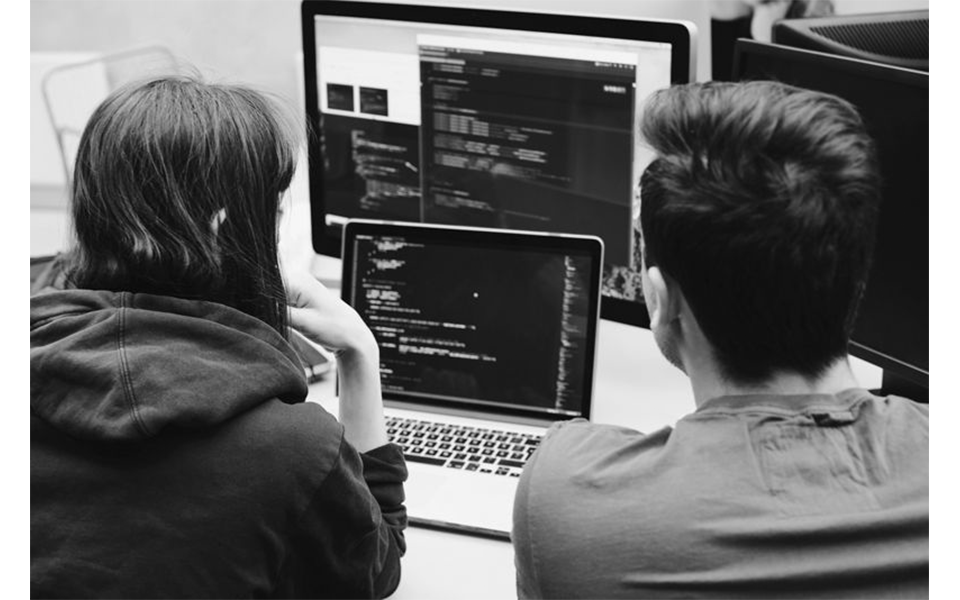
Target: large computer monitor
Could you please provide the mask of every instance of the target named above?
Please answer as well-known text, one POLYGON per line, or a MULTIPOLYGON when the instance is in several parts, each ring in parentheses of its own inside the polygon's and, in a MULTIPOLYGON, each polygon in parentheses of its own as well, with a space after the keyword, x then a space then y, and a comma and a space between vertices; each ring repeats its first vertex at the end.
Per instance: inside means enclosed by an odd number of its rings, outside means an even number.
POLYGON ((735 48, 734 79, 771 79, 840 96, 857 107, 877 144, 883 184, 877 241, 872 268, 851 341, 851 353, 883 368, 885 391, 907 395, 916 400, 926 400, 929 387, 929 75, 923 72, 812 51, 739 39, 735 48))
POLYGON ((634 229, 636 182, 652 155, 636 143, 638 118, 645 98, 655 90, 692 79, 695 29, 691 23, 431 6, 321 0, 304 0, 302 7, 306 114, 313 133, 308 140, 309 176, 313 246, 321 255, 340 256, 342 225, 352 217, 598 235, 605 243, 602 315, 607 319, 644 326, 649 323, 640 288, 634 229))

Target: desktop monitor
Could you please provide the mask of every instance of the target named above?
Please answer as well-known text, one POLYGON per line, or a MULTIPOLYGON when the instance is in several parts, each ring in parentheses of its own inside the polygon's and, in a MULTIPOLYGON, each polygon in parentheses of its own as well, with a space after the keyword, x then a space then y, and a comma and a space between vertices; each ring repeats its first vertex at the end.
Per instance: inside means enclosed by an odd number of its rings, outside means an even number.
POLYGON ((877 145, 882 179, 880 216, 874 258, 866 290, 851 339, 850 353, 883 368, 883 391, 905 395, 915 400, 927 400, 929 384, 929 80, 928 73, 818 52, 739 39, 735 49, 735 79, 771 79, 839 96, 856 105, 877 145))
POLYGON ((813 18, 785 19, 775 22, 772 29, 772 40, 775 44, 801 48, 923 71, 929 71, 929 10, 901 11, 861 14, 835 15, 813 18))
POLYGON ((649 323, 641 292, 634 228, 636 182, 652 155, 637 144, 637 124, 644 99, 654 90, 691 80, 695 31, 692 23, 513 11, 327 0, 305 0, 302 4, 306 112, 309 126, 308 153, 313 248, 320 254, 340 256, 343 223, 352 218, 375 219, 597 235, 606 247, 601 314, 604 318, 644 326, 649 323))

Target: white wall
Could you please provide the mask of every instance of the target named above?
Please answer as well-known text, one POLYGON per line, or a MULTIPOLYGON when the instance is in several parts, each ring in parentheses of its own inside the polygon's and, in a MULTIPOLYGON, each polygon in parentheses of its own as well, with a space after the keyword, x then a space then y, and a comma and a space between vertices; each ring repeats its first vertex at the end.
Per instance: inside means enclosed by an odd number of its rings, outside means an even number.
POLYGON ((930 0, 834 0, 835 9, 837 14, 851 14, 913 10, 929 10, 930 0))
POLYGON ((212 78, 248 83, 280 94, 292 101, 296 100, 298 74, 295 70, 294 56, 301 48, 299 0, 30 0, 30 51, 78 51, 111 52, 149 44, 160 44, 168 47, 177 57, 190 63, 212 78))

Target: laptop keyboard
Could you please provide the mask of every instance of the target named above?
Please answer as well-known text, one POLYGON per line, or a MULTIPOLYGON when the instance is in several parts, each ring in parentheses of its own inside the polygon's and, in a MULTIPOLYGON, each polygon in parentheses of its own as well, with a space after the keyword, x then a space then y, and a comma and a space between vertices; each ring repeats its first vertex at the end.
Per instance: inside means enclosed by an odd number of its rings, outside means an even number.
POLYGON ((518 478, 524 465, 538 445, 542 436, 460 425, 397 417, 387 417, 386 422, 388 435, 391 441, 401 446, 408 461, 426 463, 450 468, 481 472, 518 478))

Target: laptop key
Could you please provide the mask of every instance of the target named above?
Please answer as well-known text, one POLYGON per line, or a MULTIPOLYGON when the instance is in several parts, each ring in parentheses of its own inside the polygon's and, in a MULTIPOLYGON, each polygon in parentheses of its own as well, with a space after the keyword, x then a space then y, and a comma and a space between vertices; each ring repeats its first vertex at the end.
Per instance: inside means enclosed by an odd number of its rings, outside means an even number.
POLYGON ((488 429, 444 425, 423 421, 410 422, 401 420, 387 422, 393 431, 392 439, 403 447, 405 455, 413 462, 421 462, 434 465, 506 476, 519 477, 525 463, 540 443, 541 436, 533 434, 521 434, 496 431, 488 429))
POLYGON ((433 457, 416 455, 405 455, 405 459, 412 462, 417 462, 441 466, 446 463, 446 459, 442 459, 433 457))

